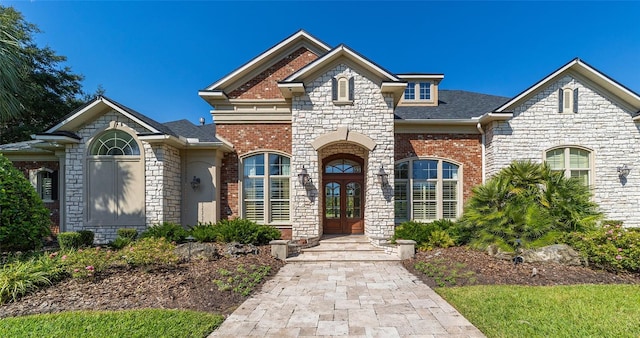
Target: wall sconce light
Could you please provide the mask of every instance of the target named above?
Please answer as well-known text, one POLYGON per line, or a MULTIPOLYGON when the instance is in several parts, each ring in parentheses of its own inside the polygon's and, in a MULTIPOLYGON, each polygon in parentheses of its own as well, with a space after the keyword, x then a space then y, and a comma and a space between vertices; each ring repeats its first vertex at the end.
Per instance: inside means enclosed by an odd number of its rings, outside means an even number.
POLYGON ((620 178, 625 178, 629 175, 631 168, 630 168, 625 164, 624 163, 621 167, 617 167, 617 172, 620 178))
POLYGON ((200 178, 194 176, 191 182, 190 183, 191 187, 193 190, 197 190, 200 184, 200 178))
POLYGON ((388 185, 388 175, 385 171, 382 165, 381 166, 377 174, 378 180, 378 181, 383 187, 387 185, 388 185))
POLYGON ((307 171, 305 167, 303 166, 299 174, 298 175, 298 180, 301 185, 306 187, 307 185, 312 183, 312 180, 307 171))

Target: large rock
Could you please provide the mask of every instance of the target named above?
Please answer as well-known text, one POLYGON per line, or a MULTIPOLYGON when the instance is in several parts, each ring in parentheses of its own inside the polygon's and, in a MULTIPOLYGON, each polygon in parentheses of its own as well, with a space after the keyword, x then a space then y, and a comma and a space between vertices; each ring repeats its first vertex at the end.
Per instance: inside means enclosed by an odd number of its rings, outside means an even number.
POLYGON ((243 244, 235 242, 231 242, 233 243, 228 243, 226 247, 225 254, 229 255, 233 257, 236 257, 249 254, 258 254, 259 250, 255 245, 249 244, 243 244))
POLYGON ((520 255, 524 258, 524 262, 530 263, 539 262, 551 262, 569 265, 573 265, 578 266, 583 264, 579 253, 566 244, 556 244, 536 249, 524 250, 520 255))
POLYGON ((187 243, 181 244, 176 247, 175 252, 178 256, 185 260, 189 259, 189 247, 191 259, 195 259, 216 260, 223 256, 218 252, 218 249, 215 243, 206 243, 194 242, 192 243, 187 243))

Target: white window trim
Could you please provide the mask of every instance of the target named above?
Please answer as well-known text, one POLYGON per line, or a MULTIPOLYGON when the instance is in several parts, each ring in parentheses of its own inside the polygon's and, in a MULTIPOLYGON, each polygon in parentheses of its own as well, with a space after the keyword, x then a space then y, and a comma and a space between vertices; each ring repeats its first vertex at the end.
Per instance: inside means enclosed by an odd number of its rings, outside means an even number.
POLYGON ((245 154, 239 159, 238 182, 238 196, 239 202, 238 204, 239 214, 242 218, 246 218, 245 215, 244 181, 245 177, 244 172, 244 160, 256 155, 264 154, 265 168, 265 174, 262 176, 246 176, 249 178, 254 178, 263 177, 264 195, 263 204, 264 202, 264 215, 262 221, 256 221, 256 223, 261 224, 278 226, 291 225, 293 200, 293 182, 292 180, 293 170, 291 166, 291 155, 283 152, 272 150, 260 150, 245 154), (271 200, 270 193, 270 184, 269 161, 268 159, 270 154, 273 154, 287 157, 290 161, 290 176, 278 175, 274 177, 280 178, 289 177, 289 220, 279 221, 271 221, 271 211, 270 204, 271 200))
POLYGON ((350 77, 343 75, 339 75, 335 77, 336 81, 337 100, 333 100, 333 103, 337 105, 348 105, 353 104, 353 100, 349 100, 349 94, 351 90, 350 85, 350 77), (340 87, 341 83, 344 83, 345 95, 343 96, 340 95, 340 87))
MULTIPOLYGON (((54 171, 54 170, 48 168, 42 167, 41 168, 29 170, 29 179, 32 185, 36 191, 39 197, 42 198, 42 185, 39 179, 41 173, 43 172, 47 172, 53 175, 54 171)), ((56 199, 51 198, 53 199, 43 199, 41 200, 45 203, 51 203, 55 201, 56 199)))
POLYGON ((434 103, 434 82, 430 80, 424 80, 416 79, 415 81, 411 81, 407 83, 407 87, 412 86, 414 89, 414 99, 405 99, 405 92, 402 93, 401 102, 410 104, 429 103, 434 103), (429 83, 429 99, 420 99, 420 83, 429 83))
POLYGON ((595 179, 595 154, 594 150, 582 146, 576 145, 561 145, 544 150, 542 157, 545 163, 547 160, 547 156, 548 152, 555 150, 562 149, 564 150, 564 175, 567 179, 571 177, 571 170, 589 170, 589 187, 592 188, 594 187, 595 179), (585 151, 589 153, 589 168, 570 168, 570 149, 577 149, 585 151))
MULTIPOLYGON (((404 162, 408 162, 408 179, 394 179, 394 184, 399 181, 406 182, 408 186, 407 195, 407 219, 395 219, 396 224, 409 220, 414 220, 424 222, 431 222, 435 220, 443 219, 443 181, 455 181, 451 179, 443 179, 443 162, 447 162, 458 166, 458 174, 456 190, 457 197, 456 213, 456 217, 449 220, 454 220, 458 218, 462 215, 464 201, 463 200, 463 187, 464 183, 463 164, 448 158, 436 157, 416 157, 399 160, 394 163, 394 172, 396 165, 404 162), (413 161, 419 161, 421 160, 431 160, 438 161, 437 167, 438 175, 436 182, 436 215, 435 219, 413 219, 413 161)), ((424 181, 434 181, 428 179, 424 181)))

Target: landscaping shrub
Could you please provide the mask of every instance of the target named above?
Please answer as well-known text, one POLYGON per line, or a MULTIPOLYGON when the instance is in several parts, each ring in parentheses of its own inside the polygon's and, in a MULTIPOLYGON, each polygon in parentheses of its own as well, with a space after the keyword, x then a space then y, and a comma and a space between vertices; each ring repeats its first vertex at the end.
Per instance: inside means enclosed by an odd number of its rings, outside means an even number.
POLYGON ((231 220, 222 220, 215 225, 214 227, 218 234, 215 241, 226 242, 238 242, 244 244, 249 244, 260 245, 267 244, 272 240, 280 238, 281 234, 279 230, 271 226, 265 225, 261 225, 249 220, 239 218, 231 220))
POLYGON ((169 265, 176 264, 179 259, 174 251, 176 246, 164 238, 147 237, 132 243, 119 252, 119 253, 126 263, 132 266, 169 265))
POLYGON ((93 245, 94 238, 94 234, 92 231, 86 230, 80 230, 78 232, 80 236, 79 242, 81 247, 88 247, 93 245))
POLYGON ((180 243, 185 242, 185 239, 188 235, 188 231, 184 229, 181 225, 171 222, 162 222, 164 223, 154 225, 143 232, 140 236, 142 238, 147 238, 151 237, 156 238, 164 238, 172 242, 180 243))
POLYGON ((94 247, 96 248, 79 249, 75 250, 61 251, 60 253, 56 253, 66 272, 74 278, 82 278, 93 277, 97 273, 106 269, 117 262, 120 258, 118 253, 111 250, 106 250, 100 247, 94 247))
POLYGON ((548 165, 526 161, 515 161, 484 184, 473 189, 473 194, 466 206, 460 223, 467 233, 465 237, 469 239, 472 246, 482 248, 494 244, 505 251, 512 251, 521 244, 524 248, 545 246, 557 242, 564 233, 572 231, 585 231, 593 228, 602 215, 595 203, 591 201, 591 191, 577 179, 567 179, 562 173, 551 171, 548 165))
POLYGON ((122 238, 126 238, 132 240, 132 241, 137 239, 138 234, 137 229, 133 228, 119 228, 117 231, 117 236, 122 238))
POLYGON ((418 249, 423 250, 430 250, 437 247, 445 248, 456 245, 455 239, 461 238, 462 233, 458 226, 453 221, 441 219, 428 223, 423 223, 415 221, 408 221, 403 223, 396 227, 392 241, 394 242, 399 239, 414 240, 418 249))
POLYGON ((577 232, 573 232, 565 236, 564 241, 578 251, 586 258, 589 264, 604 269, 617 272, 621 271, 640 272, 640 232, 633 230, 629 230, 622 227, 622 222, 603 222, 602 226, 594 230, 585 233, 577 232))
POLYGON ((78 249, 81 245, 81 234, 77 232, 63 232, 58 234, 57 239, 61 250, 65 250, 78 249))
POLYGON ((219 227, 216 227, 216 225, 211 223, 200 223, 191 228, 190 234, 196 241, 201 242, 213 242, 217 241, 218 237, 220 236, 219 227))
POLYGON ((45 208, 35 189, 20 171, 16 169, 6 157, 0 154, 0 251, 23 251, 36 249, 41 247, 43 238, 51 234, 50 229, 51 222, 49 216, 49 210, 45 208))
POLYGON ((51 256, 43 254, 25 260, 17 259, 9 261, 0 268, 0 304, 10 301, 14 301, 26 294, 35 290, 42 286, 49 285, 61 279, 65 274, 57 260, 55 259, 55 255, 51 256))

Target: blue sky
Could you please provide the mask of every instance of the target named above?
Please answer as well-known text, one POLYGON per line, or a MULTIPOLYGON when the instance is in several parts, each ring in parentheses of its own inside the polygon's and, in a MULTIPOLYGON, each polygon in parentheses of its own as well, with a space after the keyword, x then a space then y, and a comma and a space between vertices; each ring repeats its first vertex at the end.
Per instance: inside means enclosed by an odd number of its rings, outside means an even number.
POLYGON ((215 2, 211 1, 189 2, 142 1, 134 2, 57 2, 36 0, 29 2, 0 1, 2 5, 13 6, 43 31, 35 38, 40 46, 47 45, 68 58, 66 65, 86 77, 83 84, 86 91, 93 93, 99 84, 106 89, 106 96, 161 122, 185 118, 195 123, 201 115, 211 121, 209 105, 197 96, 198 92, 301 28, 332 46, 344 43, 390 71, 397 73, 415 72, 445 73, 441 88, 466 90, 497 95, 514 96, 575 57, 580 58, 636 92, 640 92, 640 2, 335 2, 215 2))

